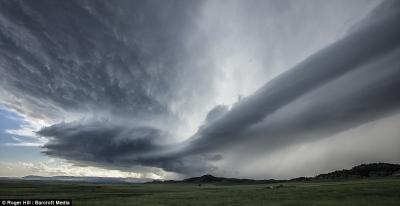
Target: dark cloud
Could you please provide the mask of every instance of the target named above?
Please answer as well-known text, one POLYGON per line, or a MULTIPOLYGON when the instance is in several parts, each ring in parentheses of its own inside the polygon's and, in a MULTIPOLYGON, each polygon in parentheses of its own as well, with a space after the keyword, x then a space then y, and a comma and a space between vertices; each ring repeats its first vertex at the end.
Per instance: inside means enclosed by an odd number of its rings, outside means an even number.
POLYGON ((123 170, 129 170, 139 166, 157 167, 169 171, 177 172, 185 174, 200 174, 211 171, 214 167, 209 163, 220 159, 220 155, 192 155, 182 156, 178 146, 168 144, 169 134, 164 131, 155 128, 147 127, 135 127, 118 125, 106 120, 86 121, 67 123, 62 123, 44 128, 38 132, 38 135, 48 137, 49 141, 44 147, 44 154, 69 160, 109 168, 119 168, 123 170))
POLYGON ((77 159, 87 161, 101 161, 108 162, 117 161, 121 157, 128 154, 134 154, 139 155, 159 150, 161 146, 155 143, 160 142, 160 138, 165 138, 168 136, 157 129, 146 127, 141 127, 131 128, 115 125, 112 122, 106 121, 104 122, 96 122, 86 123, 82 122, 64 123, 57 124, 43 129, 38 132, 39 135, 53 138, 50 141, 46 146, 45 154, 62 157, 68 159, 77 159))
POLYGON ((397 60, 400 56, 400 49, 369 64, 364 65, 354 71, 347 74, 311 92, 292 102, 264 119, 260 122, 249 127, 241 136, 245 136, 251 139, 247 143, 252 142, 254 151, 258 146, 261 150, 279 148, 279 146, 327 137, 338 132, 353 128, 365 123, 371 121, 395 114, 399 111, 400 99, 396 92, 400 89, 400 83, 398 79, 400 76, 400 67, 396 65, 397 60), (386 68, 372 76, 371 74, 382 68, 386 68))
POLYGON ((110 167, 130 168, 135 165, 158 166, 168 170, 186 172, 198 170, 204 171, 207 157, 179 157, 158 158, 147 157, 148 153, 164 153, 168 148, 160 145, 171 143, 177 134, 170 135, 176 128, 185 126, 179 111, 173 108, 195 101, 201 102, 202 94, 209 94, 213 86, 204 75, 195 75, 213 69, 195 61, 194 57, 201 62, 204 57, 194 55, 205 49, 200 43, 189 43, 197 49, 188 53, 187 39, 197 40, 187 34, 192 32, 202 1, 120 1, 116 4, 105 1, 74 1, 56 2, 41 0, 36 2, 20 1, 5 1, 0 3, 0 65, 1 103, 21 114, 55 123, 65 120, 73 122, 56 124, 38 131, 39 135, 51 138, 44 151, 46 155, 110 167), (205 164, 200 164, 202 158, 205 164), (181 165, 193 165, 188 167, 181 165))
MULTIPOLYGON (((254 94, 236 103, 233 108, 217 121, 212 124, 202 128, 190 140, 193 147, 188 150, 211 150, 217 147, 242 141, 247 135, 247 129, 263 120, 304 95, 356 70, 361 69, 367 64, 374 61, 400 46, 400 26, 400 3, 390 1, 384 3, 370 17, 371 23, 362 27, 358 30, 351 33, 346 37, 311 56, 293 68, 267 83, 254 94), (383 8, 390 9, 387 13, 383 8), (386 5, 391 3, 391 7, 386 5)), ((289 118, 286 122, 260 129, 266 143, 278 141, 281 135, 297 135, 298 130, 305 131, 312 131, 317 128, 327 130, 340 124, 344 128, 352 126, 354 122, 364 122, 366 116, 374 116, 381 111, 392 111, 398 108, 399 98, 396 92, 399 88, 398 76, 400 68, 394 64, 399 57, 399 52, 395 52, 389 62, 382 63, 373 70, 369 70, 357 79, 363 87, 359 88, 356 92, 348 94, 342 99, 330 99, 335 102, 323 102, 318 98, 326 98, 326 95, 315 96, 313 100, 322 103, 309 110, 303 111, 302 115, 293 120, 289 118), (369 85, 369 76, 378 69, 382 69, 385 76, 369 85), (275 132, 281 133, 275 137, 275 132), (330 110, 324 110, 327 106, 330 110), (366 89, 366 85, 371 87, 366 89)), ((351 82, 346 85, 336 85, 333 95, 343 95, 345 89, 352 90, 351 82)), ((354 81, 354 77, 347 80, 354 81)))
MULTIPOLYGON (((57 2, 46 0, 34 1, 0 1, 0 103, 26 116, 49 120, 53 125, 40 130, 36 133, 50 140, 43 148, 44 154, 69 160, 76 163, 129 170, 145 167, 158 168, 187 175, 200 174, 217 170, 217 163, 229 154, 223 152, 235 147, 245 147, 249 156, 265 150, 272 151, 296 143, 319 139, 395 113, 400 105, 399 89, 400 69, 397 62, 400 57, 400 3, 393 1, 384 2, 342 38, 307 58, 289 70, 274 78, 251 95, 241 99, 230 108, 223 105, 214 106, 206 115, 205 109, 215 104, 210 96, 218 96, 216 89, 220 83, 216 76, 224 76, 215 67, 212 56, 222 57, 232 46, 221 44, 223 49, 216 51, 209 48, 226 38, 232 38, 238 48, 253 45, 242 49, 256 50, 255 58, 262 58, 269 53, 273 56, 277 51, 269 51, 267 43, 260 43, 271 27, 285 34, 290 44, 297 44, 293 32, 284 32, 290 25, 271 24, 262 33, 252 32, 251 28, 258 28, 268 4, 277 14, 292 10, 294 2, 266 3, 262 1, 253 1, 243 8, 245 15, 239 12, 243 2, 230 3, 227 17, 205 18, 218 4, 200 1, 94 1, 69 1, 57 2), (182 141, 178 130, 188 127, 190 118, 184 115, 205 112, 194 118, 205 119, 203 124, 192 137, 182 141), (240 43, 233 37, 242 31, 249 39, 249 43, 240 43), (236 20, 245 26, 236 29, 228 23, 236 20), (210 19, 228 27, 222 29, 210 23, 210 19), (224 21, 233 15, 231 21, 224 21), (206 23, 200 21, 201 16, 206 23)), ((295 16, 290 16, 289 20, 301 21, 295 16)), ((268 64, 260 60, 262 68, 268 64)))
POLYGON ((208 113, 205 120, 206 123, 211 123, 217 120, 223 116, 229 109, 226 105, 217 105, 219 106, 215 106, 212 110, 211 109, 208 113))
MULTIPOLYGON (((185 2, 121 1, 117 4, 111 4, 106 1, 79 1, 55 2, 40 0, 36 2, 22 1, 1 1, 1 34, 2 74, 1 79, 3 88, 18 98, 22 97, 36 100, 23 103, 41 108, 38 104, 50 104, 67 112, 88 112, 100 110, 107 110, 116 115, 123 116, 128 114, 143 118, 151 118, 158 115, 170 115, 168 104, 171 100, 174 79, 178 79, 175 73, 181 69, 175 65, 177 61, 185 56, 182 47, 184 43, 178 40, 184 38, 193 15, 198 7, 196 2, 185 2)), ((42 111, 45 116, 57 116, 57 112, 42 111)))

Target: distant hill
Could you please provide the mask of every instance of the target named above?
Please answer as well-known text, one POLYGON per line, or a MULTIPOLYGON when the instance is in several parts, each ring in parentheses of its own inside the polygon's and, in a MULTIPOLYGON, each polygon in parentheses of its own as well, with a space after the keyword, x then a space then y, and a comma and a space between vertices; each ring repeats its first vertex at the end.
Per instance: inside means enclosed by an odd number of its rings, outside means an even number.
POLYGON ((231 178, 219 177, 215 177, 209 174, 198 177, 194 177, 182 180, 181 182, 188 183, 241 183, 239 184, 246 183, 269 183, 276 182, 279 180, 272 180, 274 179, 267 180, 263 180, 243 179, 231 178))
POLYGON ((276 180, 272 179, 266 180, 242 179, 233 178, 217 177, 213 176, 209 174, 197 177, 193 177, 179 181, 173 180, 160 181, 158 180, 149 183, 189 183, 204 184, 208 183, 219 184, 256 184, 277 183, 286 182, 301 181, 322 180, 329 179, 360 178, 375 177, 396 176, 400 176, 400 164, 378 163, 372 163, 370 164, 362 164, 349 169, 340 170, 332 172, 325 174, 321 174, 314 177, 300 177, 288 180, 276 180))
POLYGON ((400 165, 398 164, 380 163, 373 163, 371 164, 362 164, 354 167, 348 170, 347 169, 341 170, 336 171, 325 174, 321 174, 316 176, 315 179, 327 179, 348 178, 352 178, 373 177, 377 177, 392 176, 392 175, 396 176, 400 175, 400 165))
POLYGON ((211 175, 207 174, 208 175, 204 175, 199 177, 194 177, 186 179, 185 178, 182 182, 194 183, 201 182, 207 183, 218 182, 225 181, 229 179, 227 178, 219 177, 215 177, 211 175))

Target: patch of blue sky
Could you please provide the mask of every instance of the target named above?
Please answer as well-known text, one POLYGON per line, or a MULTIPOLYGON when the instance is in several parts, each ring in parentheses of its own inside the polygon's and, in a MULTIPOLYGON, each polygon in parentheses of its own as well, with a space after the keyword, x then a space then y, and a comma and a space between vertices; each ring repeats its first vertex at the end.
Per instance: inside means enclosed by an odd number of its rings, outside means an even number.
POLYGON ((37 162, 43 160, 47 158, 40 152, 40 147, 27 144, 24 146, 19 143, 28 142, 35 142, 35 138, 17 135, 7 133, 6 131, 10 129, 18 129, 23 122, 22 117, 10 111, 3 107, 0 107, 0 162, 37 162))

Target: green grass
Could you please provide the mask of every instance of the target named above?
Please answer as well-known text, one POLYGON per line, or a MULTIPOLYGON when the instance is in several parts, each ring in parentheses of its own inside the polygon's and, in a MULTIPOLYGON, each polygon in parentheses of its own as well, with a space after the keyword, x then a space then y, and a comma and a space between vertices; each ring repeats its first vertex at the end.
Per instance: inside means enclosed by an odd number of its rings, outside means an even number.
POLYGON ((186 205, 252 205, 256 206, 265 205, 282 205, 286 206, 295 205, 346 205, 357 206, 374 205, 378 206, 387 205, 400 205, 400 178, 384 178, 382 179, 372 179, 320 182, 315 181, 304 183, 284 183, 285 187, 274 189, 268 189, 268 185, 205 185, 199 186, 191 184, 94 184, 59 182, 13 181, 0 181, 0 198, 22 198, 26 199, 43 198, 73 199, 73 205, 169 205, 173 206, 186 205))

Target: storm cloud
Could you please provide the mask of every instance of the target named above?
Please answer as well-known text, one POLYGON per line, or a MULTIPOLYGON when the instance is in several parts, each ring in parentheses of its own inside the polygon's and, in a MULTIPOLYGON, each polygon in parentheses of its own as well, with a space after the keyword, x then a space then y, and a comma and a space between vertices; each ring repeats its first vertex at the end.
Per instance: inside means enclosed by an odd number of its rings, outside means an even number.
POLYGON ((41 0, 37 1, 2 1, 0 8, 0 103, 7 108, 20 114, 32 121, 42 120, 47 124, 35 134, 48 140, 42 149, 43 154, 68 160, 74 163, 139 172, 145 168, 159 169, 185 175, 195 175, 210 172, 223 173, 235 163, 225 163, 240 152, 243 159, 255 159, 265 153, 271 155, 296 145, 322 141, 343 132, 397 114, 400 103, 400 37, 400 3, 395 1, 370 1, 362 7, 360 2, 350 1, 346 7, 352 9, 334 22, 328 12, 341 11, 347 1, 334 3, 329 7, 317 2, 267 1, 232 1, 223 6, 217 1, 119 1, 115 3, 104 1, 69 1, 57 2, 41 0), (320 25, 314 22, 316 18, 304 15, 312 8, 329 22, 320 25), (324 29, 327 35, 313 36, 313 29, 324 29), (305 28, 297 28, 296 19, 305 18, 305 28), (331 34, 334 29, 338 30, 344 23, 346 28, 344 33, 331 34), (289 42, 283 47, 272 47, 274 42, 289 42), (356 10, 359 16, 351 16, 356 10))
POLYGON ((233 108, 217 121, 201 129, 193 138, 195 147, 203 147, 207 149, 216 145, 230 143, 235 137, 240 138, 248 135, 241 132, 253 132, 246 129, 264 120, 266 129, 259 125, 256 130, 262 130, 261 134, 269 141, 268 133, 272 132, 271 136, 276 136, 275 131, 284 135, 295 135, 302 130, 309 131, 315 129, 330 130, 324 127, 351 127, 369 120, 366 116, 372 118, 398 109, 400 98, 397 92, 400 88, 399 75, 400 69, 398 64, 400 39, 400 31, 399 27, 400 21, 400 4, 393 2, 385 2, 373 12, 370 18, 372 23, 363 26, 346 37, 321 50, 303 61, 293 68, 273 79, 253 94, 236 103, 233 108), (314 96, 307 107, 312 106, 310 109, 300 108, 301 116, 296 119, 296 113, 292 110, 292 116, 279 124, 269 127, 268 121, 274 123, 274 119, 265 119, 290 103, 316 89, 322 90, 319 94, 314 96), (374 77, 369 76, 375 72, 374 77), (360 80, 354 81, 357 77, 360 80))
POLYGON ((158 167, 168 171, 178 172, 186 174, 199 173, 199 174, 212 171, 213 167, 208 161, 212 162, 221 158, 217 155, 190 155, 184 156, 180 154, 179 146, 168 142, 170 138, 168 133, 151 127, 137 127, 118 125, 109 121, 104 120, 87 122, 83 121, 68 123, 62 123, 51 126, 38 131, 38 135, 49 137, 49 141, 44 147, 43 153, 50 156, 81 162, 93 165, 111 168, 114 167, 128 169, 136 169, 140 166, 158 167))

